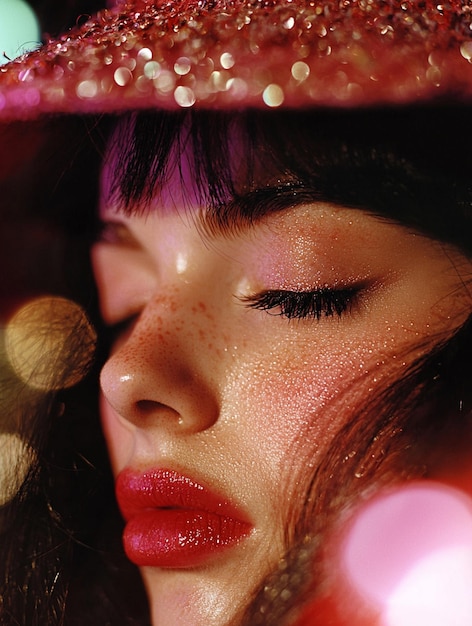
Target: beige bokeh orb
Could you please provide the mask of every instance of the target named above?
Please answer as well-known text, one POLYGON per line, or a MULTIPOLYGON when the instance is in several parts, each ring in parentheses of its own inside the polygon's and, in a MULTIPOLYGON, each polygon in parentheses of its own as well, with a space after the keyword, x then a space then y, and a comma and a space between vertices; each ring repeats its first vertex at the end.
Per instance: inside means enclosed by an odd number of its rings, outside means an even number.
POLYGON ((14 497, 20 488, 35 457, 34 451, 17 433, 0 433, 0 506, 4 505, 14 497))
POLYGON ((5 330, 5 350, 11 366, 17 376, 26 384, 35 389, 46 391, 68 388, 78 383, 85 376, 93 361, 96 344, 96 334, 84 311, 77 303, 65 298, 53 296, 44 296, 28 302, 17 311, 9 321, 5 330))

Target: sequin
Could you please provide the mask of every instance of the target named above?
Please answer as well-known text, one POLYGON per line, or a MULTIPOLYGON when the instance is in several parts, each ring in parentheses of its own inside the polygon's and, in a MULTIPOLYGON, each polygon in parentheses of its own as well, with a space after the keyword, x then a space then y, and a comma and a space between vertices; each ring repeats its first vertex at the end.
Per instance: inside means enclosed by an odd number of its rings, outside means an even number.
POLYGON ((84 80, 78 84, 76 92, 78 97, 82 99, 90 98, 94 98, 97 94, 98 90, 98 86, 96 80, 84 80))
POLYGON ((144 76, 145 76, 149 79, 153 79, 158 77, 161 70, 161 68, 160 64, 154 61, 150 61, 144 65, 144 76))
POLYGON ((232 78, 228 80, 226 85, 226 89, 231 95, 235 100, 242 101, 247 97, 248 91, 247 83, 243 79, 239 78, 232 78))
POLYGON ((427 79, 434 85, 439 87, 441 83, 442 75, 441 71, 439 68, 435 67, 431 67, 427 69, 426 75, 427 79))
POLYGON ((472 57, 472 42, 468 41, 467 42, 463 42, 461 46, 460 47, 460 51, 462 55, 467 61, 471 61, 472 57))
POLYGON ((194 105, 196 99, 193 90, 188 87, 179 86, 175 89, 174 96, 177 103, 180 107, 190 107, 194 105))
POLYGON ((18 77, 19 81, 22 82, 31 82, 34 78, 34 74, 32 70, 30 69, 26 69, 28 70, 21 71, 19 72, 18 77))
POLYGON ((126 67, 120 67, 115 70, 114 75, 114 79, 117 85, 122 87, 126 85, 131 82, 133 77, 131 70, 126 67))
POLYGON ((215 93, 219 91, 225 91, 227 88, 228 80, 226 77, 225 72, 219 71, 213 71, 210 77, 209 86, 209 91, 215 93))
POLYGON ((230 69, 234 66, 235 62, 234 58, 232 54, 228 52, 224 52, 221 56, 220 59, 220 63, 222 68, 229 70, 230 69))
POLYGON ((137 56, 145 61, 149 61, 151 60, 153 56, 152 52, 153 51, 148 48, 141 48, 139 51, 137 56))
POLYGON ((184 76, 190 72, 192 64, 191 63, 190 59, 186 57, 181 57, 177 59, 177 60, 174 64, 174 72, 180 76, 184 76))
POLYGON ((291 69, 291 73, 294 79, 298 81, 302 81, 307 79, 310 73, 310 69, 306 62, 298 61, 293 64, 291 69))
POLYGON ((244 105, 256 107, 331 106, 351 106, 405 103, 434 98, 470 99, 472 95, 472 1, 450 0, 439 5, 433 1, 391 0, 189 0, 183 4, 169 1, 117 0, 114 6, 103 10, 80 26, 2 68, 0 72, 2 103, 0 118, 35 117, 41 112, 80 111, 116 111, 128 108, 208 106, 227 108, 244 105))
POLYGON ((282 88, 278 85, 274 84, 270 84, 264 89, 263 94, 263 100, 266 105, 270 107, 279 107, 283 103, 284 97, 284 93, 282 88))
POLYGON ((170 93, 173 91, 175 84, 175 80, 173 75, 168 71, 162 71, 159 75, 153 82, 158 93, 165 95, 170 93))

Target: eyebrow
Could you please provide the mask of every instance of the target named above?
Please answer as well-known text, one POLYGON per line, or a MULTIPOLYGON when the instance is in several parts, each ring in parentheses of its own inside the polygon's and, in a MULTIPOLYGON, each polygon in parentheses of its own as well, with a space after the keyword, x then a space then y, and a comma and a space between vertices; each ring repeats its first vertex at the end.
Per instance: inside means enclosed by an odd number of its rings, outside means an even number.
POLYGON ((268 216, 306 204, 317 202, 329 202, 330 200, 318 190, 298 180, 286 180, 249 190, 240 194, 235 194, 229 201, 207 209, 198 215, 198 226, 203 233, 210 237, 234 235, 258 223, 268 216))

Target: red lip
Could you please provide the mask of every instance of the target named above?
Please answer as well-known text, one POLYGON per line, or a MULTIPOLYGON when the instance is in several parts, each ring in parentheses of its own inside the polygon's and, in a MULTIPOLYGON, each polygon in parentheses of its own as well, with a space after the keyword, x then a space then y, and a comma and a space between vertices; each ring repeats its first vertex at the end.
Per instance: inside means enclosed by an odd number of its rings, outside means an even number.
POLYGON ((116 490, 119 506, 127 523, 123 537, 125 551, 129 559, 139 566, 182 568, 199 566, 213 555, 234 545, 251 532, 252 526, 230 502, 188 477, 168 469, 154 469, 142 472, 126 469, 117 477, 116 490))

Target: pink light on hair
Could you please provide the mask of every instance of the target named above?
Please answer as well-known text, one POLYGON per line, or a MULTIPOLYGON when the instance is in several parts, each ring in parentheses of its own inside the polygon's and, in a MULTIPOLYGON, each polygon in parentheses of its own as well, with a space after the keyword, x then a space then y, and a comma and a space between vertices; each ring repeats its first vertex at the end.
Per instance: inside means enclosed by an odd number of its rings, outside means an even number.
POLYGON ((472 622, 472 501, 462 492, 438 483, 425 482, 407 485, 375 499, 365 507, 355 519, 346 537, 342 552, 341 562, 350 584, 380 616, 377 626, 469 626, 472 622))

